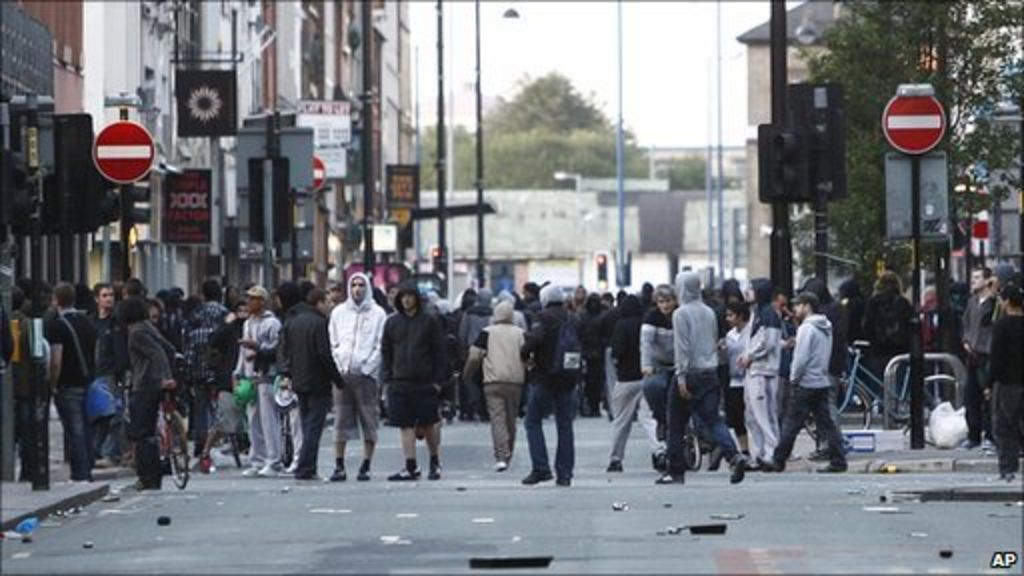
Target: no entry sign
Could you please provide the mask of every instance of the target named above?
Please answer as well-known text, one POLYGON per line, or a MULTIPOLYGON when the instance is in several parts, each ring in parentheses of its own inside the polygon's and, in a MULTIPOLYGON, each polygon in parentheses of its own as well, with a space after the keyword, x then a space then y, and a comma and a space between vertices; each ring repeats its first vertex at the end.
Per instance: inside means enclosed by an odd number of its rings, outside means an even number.
POLYGON ((313 156, 313 190, 317 191, 321 189, 325 182, 326 171, 325 166, 322 160, 316 156, 313 156))
POLYGON ((98 170, 106 179, 119 184, 128 184, 136 182, 147 174, 152 166, 155 150, 152 137, 144 127, 136 123, 128 121, 119 121, 106 126, 96 137, 93 149, 94 162, 98 170))
POLYGON ((906 154, 919 155, 929 152, 942 140, 946 129, 946 118, 942 106, 933 96, 925 95, 902 96, 898 95, 890 100, 883 113, 882 126, 886 139, 895 149, 906 154))

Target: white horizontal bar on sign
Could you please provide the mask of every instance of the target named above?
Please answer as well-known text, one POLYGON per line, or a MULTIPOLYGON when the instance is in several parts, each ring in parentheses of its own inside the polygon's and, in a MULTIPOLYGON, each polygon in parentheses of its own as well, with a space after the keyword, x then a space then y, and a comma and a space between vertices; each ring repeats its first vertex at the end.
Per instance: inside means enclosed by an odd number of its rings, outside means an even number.
POLYGON ((152 157, 152 150, 150 146, 144 145, 107 145, 97 147, 96 155, 98 159, 147 159, 152 157))
POLYGON ((941 126, 941 117, 938 115, 905 115, 903 116, 889 116, 887 120, 887 127, 890 129, 939 129, 941 126))

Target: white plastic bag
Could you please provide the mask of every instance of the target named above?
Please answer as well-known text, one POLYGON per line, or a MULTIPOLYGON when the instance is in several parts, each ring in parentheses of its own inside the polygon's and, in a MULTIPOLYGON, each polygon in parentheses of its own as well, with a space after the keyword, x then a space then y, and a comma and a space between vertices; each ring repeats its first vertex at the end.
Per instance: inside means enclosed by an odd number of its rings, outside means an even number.
POLYGON ((965 408, 961 407, 959 410, 954 410, 950 402, 942 402, 932 411, 929 420, 929 430, 931 438, 937 448, 948 449, 955 448, 967 437, 968 431, 965 414, 965 408))

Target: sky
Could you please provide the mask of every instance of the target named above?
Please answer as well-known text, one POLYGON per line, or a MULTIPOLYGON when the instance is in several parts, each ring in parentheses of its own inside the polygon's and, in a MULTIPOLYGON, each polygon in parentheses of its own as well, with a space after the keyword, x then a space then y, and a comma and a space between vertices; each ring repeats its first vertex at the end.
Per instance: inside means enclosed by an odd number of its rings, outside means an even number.
MULTIPOLYGON (((626 0, 622 4, 623 54, 623 117, 625 126, 636 134, 640 146, 675 147, 698 147, 717 142, 715 115, 716 1, 645 2, 626 0)), ((590 94, 613 123, 617 113, 616 25, 617 5, 614 1, 562 2, 508 0, 484 0, 481 5, 482 77, 485 109, 499 97, 512 99, 522 78, 542 76, 553 70, 566 75, 582 94, 590 94), (518 11, 519 19, 502 18, 508 8, 518 11)), ((747 125, 746 50, 735 37, 768 20, 771 6, 767 1, 746 2, 728 1, 721 2, 722 140, 726 146, 742 145, 753 132, 747 125)), ((469 0, 451 0, 444 2, 446 91, 454 95, 456 122, 475 127, 474 109, 475 42, 474 3, 469 0)), ((422 127, 436 123, 437 64, 436 43, 437 32, 436 3, 428 0, 410 1, 411 38, 414 75, 418 65, 417 86, 422 127)))

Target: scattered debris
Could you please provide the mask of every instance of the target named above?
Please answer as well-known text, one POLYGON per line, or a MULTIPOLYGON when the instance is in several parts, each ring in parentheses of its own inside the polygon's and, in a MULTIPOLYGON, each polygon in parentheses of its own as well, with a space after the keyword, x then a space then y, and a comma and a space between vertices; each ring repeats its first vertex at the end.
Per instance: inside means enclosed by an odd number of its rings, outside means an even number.
POLYGON ((311 513, 318 514, 348 514, 353 511, 349 509, 342 509, 320 508, 310 510, 311 513))
POLYGON ((710 515, 710 519, 715 520, 739 520, 745 518, 745 514, 723 513, 718 513, 710 515))
POLYGON ((17 552, 12 555, 11 558, 20 560, 21 559, 27 559, 31 556, 32 552, 17 552))
POLYGON ((115 493, 109 493, 101 499, 101 502, 108 503, 116 502, 120 501, 120 496, 115 493))
POLYGON ((25 519, 18 523, 14 529, 14 531, 21 535, 26 536, 30 535, 35 531, 38 526, 39 522, 38 518, 33 516, 25 519))
POLYGON ((167 526, 171 524, 171 518, 168 516, 160 516, 157 520, 157 524, 160 526, 167 526))
POLYGON ((663 506, 663 508, 668 509, 672 508, 674 504, 670 503, 664 503, 663 506))
POLYGON ((721 535, 726 533, 727 529, 727 524, 721 523, 714 524, 684 525, 667 527, 666 529, 657 532, 658 536, 675 535, 679 535, 686 531, 693 535, 721 535))
POLYGON ((289 486, 285 486, 281 488, 281 493, 288 493, 291 491, 291 487, 289 486))
POLYGON ((396 518, 403 519, 411 519, 418 518, 420 514, 416 513, 398 513, 400 514, 396 514, 396 518))
POLYGON ((468 490, 467 489, 465 486, 458 486, 457 488, 456 486, 456 491, 460 492, 464 492, 468 490))
POLYGON ((948 559, 953 557, 953 550, 949 549, 943 549, 939 551, 939 556, 944 559, 948 559))
POLYGON ((886 503, 888 499, 887 495, 884 494, 879 496, 879 501, 882 503, 886 503))
POLYGON ((1008 513, 1002 513, 994 512, 986 515, 991 518, 1020 518, 1020 514, 1008 513))
POLYGON ((94 543, 91 541, 87 541, 82 544, 84 549, 91 549, 94 547, 94 543))
POLYGON ((401 538, 400 536, 394 535, 384 535, 380 537, 382 544, 387 545, 409 545, 412 543, 411 540, 401 538))
POLYGON ((927 538, 929 534, 922 532, 913 532, 909 534, 911 538, 927 538))
POLYGON ((511 541, 514 543, 517 543, 521 541, 522 539, 521 537, 517 535, 518 536, 513 536, 511 541))
POLYGON ((613 510, 619 512, 624 511, 628 511, 630 508, 628 503, 624 502, 613 502, 612 507, 613 510))
POLYGON ((864 495, 867 491, 863 488, 854 488, 852 489, 848 489, 846 492, 847 495, 864 495))
POLYGON ((863 510, 869 512, 877 512, 883 514, 910 514, 910 511, 902 510, 898 507, 892 506, 870 506, 868 507, 864 507, 863 510))
POLYGON ((484 517, 474 518, 471 523, 478 524, 492 524, 495 522, 494 518, 484 517))
POLYGON ((899 472, 898 466, 894 465, 888 465, 881 468, 881 472, 887 474, 894 474, 899 472))
POLYGON ((472 569, 509 569, 532 568, 548 568, 553 560, 553 556, 536 556, 534 557, 507 557, 469 558, 469 567, 472 569))

